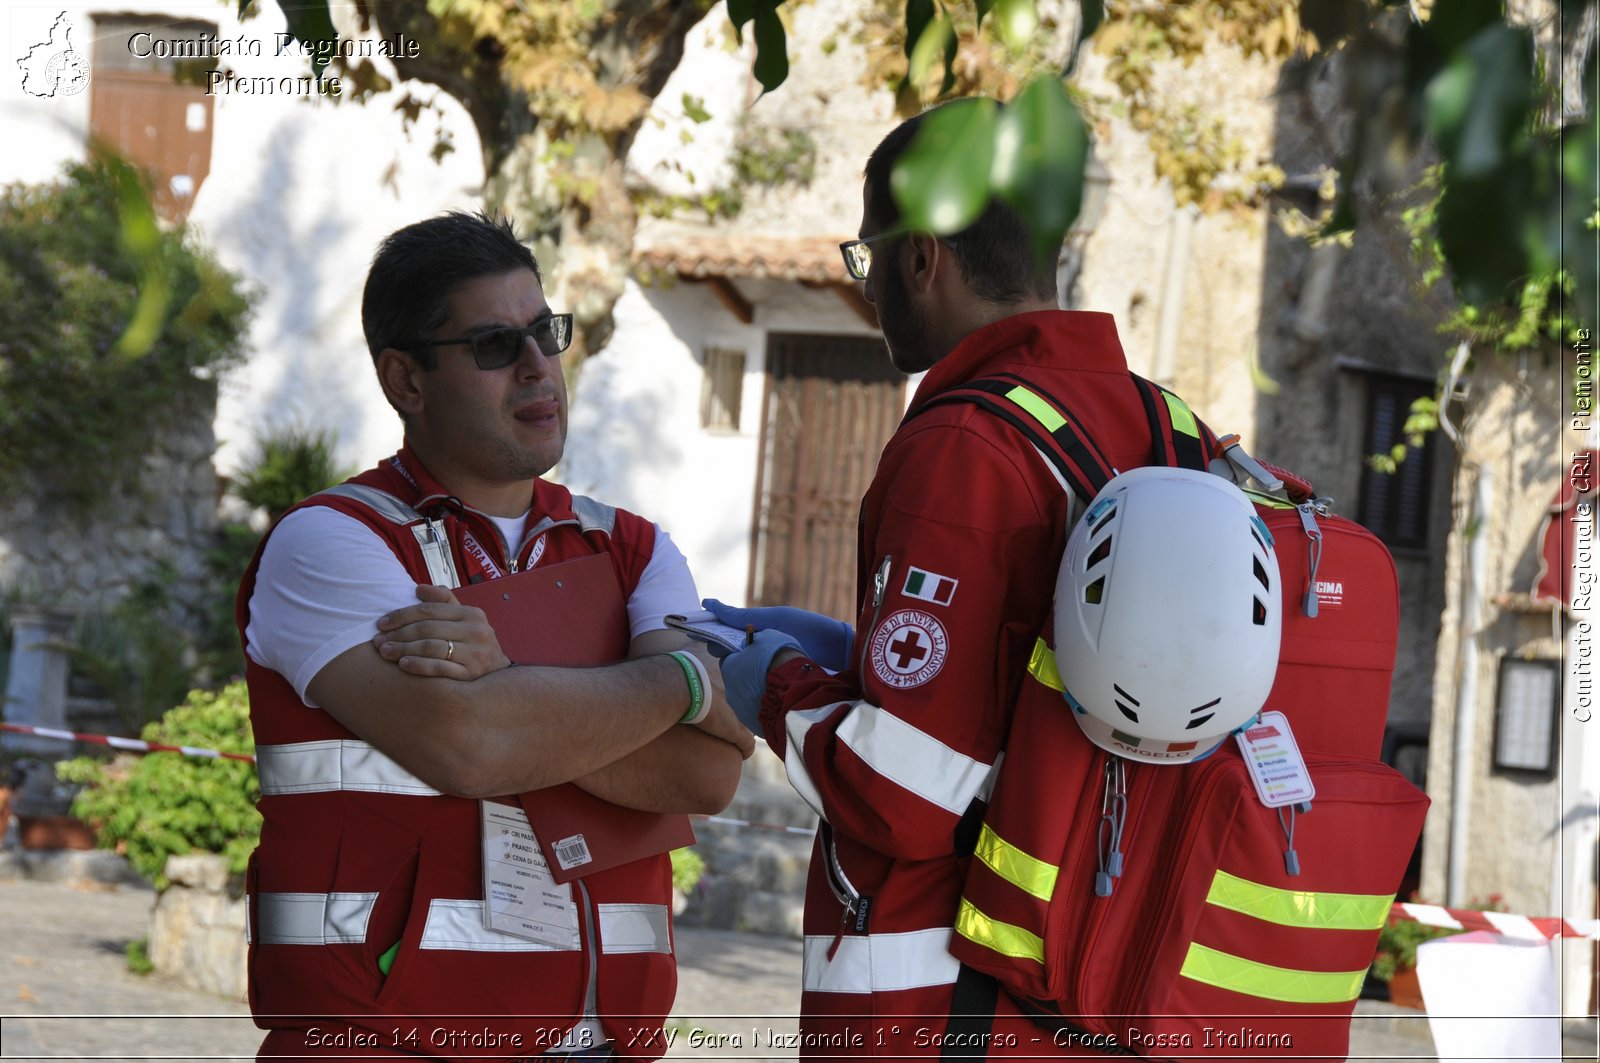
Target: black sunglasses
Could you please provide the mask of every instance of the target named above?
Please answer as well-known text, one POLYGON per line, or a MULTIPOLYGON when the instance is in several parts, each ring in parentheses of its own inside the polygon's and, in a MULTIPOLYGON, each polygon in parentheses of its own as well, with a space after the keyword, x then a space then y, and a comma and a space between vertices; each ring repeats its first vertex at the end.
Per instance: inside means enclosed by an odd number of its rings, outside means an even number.
POLYGON ((494 370, 513 364, 520 356, 527 338, 532 338, 542 354, 553 359, 568 349, 573 339, 573 314, 567 313, 542 318, 528 326, 508 326, 492 328, 461 338, 446 340, 416 341, 394 344, 401 349, 417 349, 464 344, 469 346, 476 366, 481 370, 494 370))

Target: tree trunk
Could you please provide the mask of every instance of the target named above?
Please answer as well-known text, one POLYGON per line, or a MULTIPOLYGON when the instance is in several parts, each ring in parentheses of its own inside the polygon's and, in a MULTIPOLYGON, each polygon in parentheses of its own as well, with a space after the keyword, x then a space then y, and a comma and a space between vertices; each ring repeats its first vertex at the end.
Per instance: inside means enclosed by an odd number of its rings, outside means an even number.
POLYGON ((613 331, 611 313, 627 279, 638 217, 625 183, 626 158, 648 107, 683 56, 685 35, 705 16, 707 6, 695 0, 613 0, 574 37, 537 38, 538 32, 572 31, 572 8, 561 8, 562 0, 496 0, 440 18, 430 12, 427 0, 388 0, 371 8, 381 33, 403 33, 421 45, 419 58, 395 60, 399 75, 436 85, 464 105, 479 133, 485 169, 485 208, 508 215, 538 257, 548 300, 554 309, 575 314, 575 338, 563 366, 573 400, 583 359, 604 346, 613 331), (487 9, 504 17, 493 21, 478 17, 487 9), (539 100, 560 101, 542 114, 539 100), (498 34, 479 32, 484 24, 498 27, 498 34), (576 93, 552 92, 575 84, 576 93))

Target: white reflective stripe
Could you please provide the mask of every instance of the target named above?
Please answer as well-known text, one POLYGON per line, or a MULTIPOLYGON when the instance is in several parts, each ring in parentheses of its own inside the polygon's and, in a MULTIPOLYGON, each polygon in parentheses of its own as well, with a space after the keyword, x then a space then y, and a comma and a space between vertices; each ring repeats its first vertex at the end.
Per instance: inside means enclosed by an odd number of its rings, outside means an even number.
POLYGON ((613 534, 616 521, 616 512, 615 508, 583 495, 573 495, 571 500, 573 513, 578 517, 581 530, 585 532, 598 530, 609 536, 613 534))
POLYGON ((255 899, 262 944, 307 944, 316 945, 364 942, 369 919, 378 897, 377 893, 267 893, 259 893, 255 899))
POLYGON ((571 948, 563 948, 521 938, 488 929, 484 924, 484 903, 480 900, 435 899, 431 901, 419 948, 426 950, 456 950, 490 952, 520 952, 577 951, 581 946, 575 943, 571 948))
POLYGON ((997 782, 1004 759, 1004 749, 997 756, 992 767, 985 777, 976 795, 977 799, 987 803, 991 801, 994 788, 997 782))
POLYGON ((369 744, 353 740, 325 740, 313 742, 258 746, 256 752, 262 796, 337 791, 374 792, 413 796, 439 796, 440 792, 430 787, 369 744))
POLYGON ((791 785, 820 818, 826 820, 820 793, 805 767, 804 756, 804 743, 809 730, 839 706, 850 702, 838 702, 809 710, 791 711, 785 715, 785 727, 788 739, 785 757, 785 765, 791 785))
POLYGON ((602 903, 598 905, 601 953, 656 953, 671 954, 670 921, 666 905, 626 903, 602 903))
POLYGON ((838 938, 838 947, 830 961, 828 955, 836 940, 832 935, 809 936, 805 938, 803 953, 803 987, 805 991, 865 994, 953 984, 957 978, 960 963, 947 951, 952 931, 948 928, 935 928, 930 930, 838 938))
POLYGON ((857 703, 837 730, 838 738, 876 772, 929 802, 960 817, 978 794, 993 766, 965 756, 882 708, 863 701, 857 703))
POLYGON ((431 582, 436 585, 451 588, 459 586, 460 582, 443 528, 443 521, 424 521, 410 527, 420 546, 428 569, 431 582))
POLYGON ((329 488, 317 494, 341 497, 361 502, 380 516, 395 524, 406 525, 423 519, 419 512, 393 495, 381 489, 365 485, 346 482, 329 488))

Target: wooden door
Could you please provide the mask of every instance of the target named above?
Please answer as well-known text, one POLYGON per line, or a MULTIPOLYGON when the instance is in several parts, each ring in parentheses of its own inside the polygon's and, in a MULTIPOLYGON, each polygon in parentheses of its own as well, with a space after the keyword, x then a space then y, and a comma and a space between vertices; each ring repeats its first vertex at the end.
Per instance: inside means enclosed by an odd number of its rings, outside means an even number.
POLYGON ((788 604, 852 621, 856 614, 856 552, 859 505, 884 447, 905 410, 905 378, 891 366, 882 338, 771 333, 767 344, 767 380, 763 405, 749 595, 752 605, 788 604))

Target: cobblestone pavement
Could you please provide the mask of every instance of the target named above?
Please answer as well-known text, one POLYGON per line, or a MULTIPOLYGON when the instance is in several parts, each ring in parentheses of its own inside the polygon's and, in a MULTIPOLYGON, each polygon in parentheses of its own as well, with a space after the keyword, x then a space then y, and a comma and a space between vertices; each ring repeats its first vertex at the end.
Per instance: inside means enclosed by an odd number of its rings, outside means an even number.
MULTIPOLYGON (((139 977, 126 970, 125 946, 147 933, 153 894, 137 888, 11 880, 0 882, 0 1060, 250 1060, 262 1036, 250 1021, 246 1004, 190 990, 158 975, 139 977)), ((799 993, 800 944, 792 940, 724 931, 683 928, 678 933, 681 971, 677 1005, 669 1025, 672 1059, 792 1059, 799 993)), ((1352 1031, 1351 1060, 1433 1060, 1425 1015, 1363 1001, 1352 1031)), ((1593 1032, 1572 1029, 1567 1040, 1567 1058, 1596 1059, 1593 1032)))

